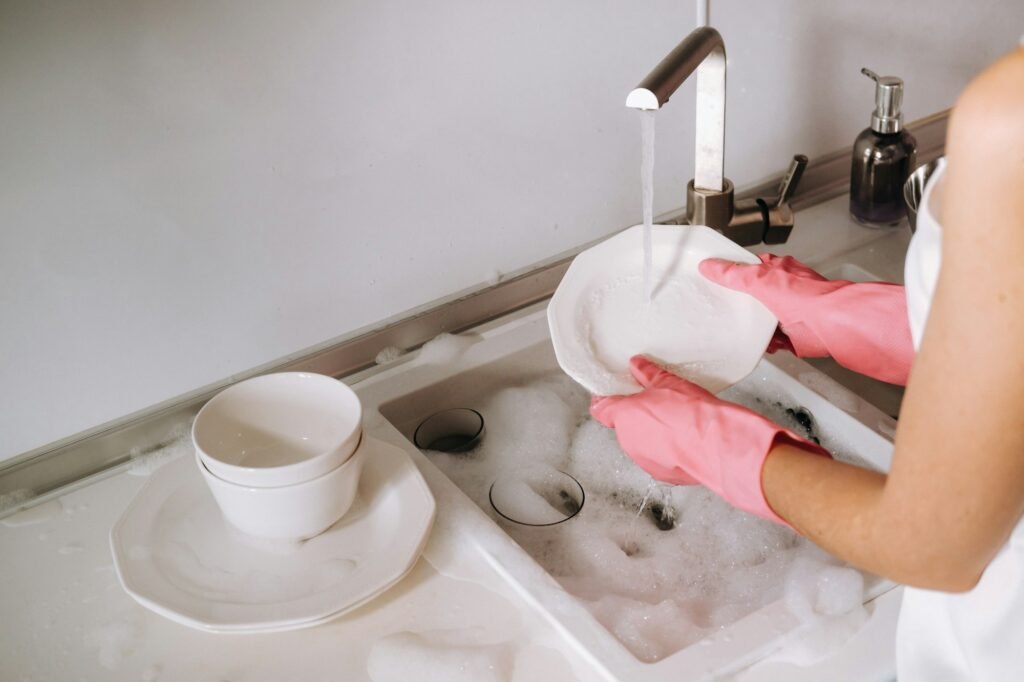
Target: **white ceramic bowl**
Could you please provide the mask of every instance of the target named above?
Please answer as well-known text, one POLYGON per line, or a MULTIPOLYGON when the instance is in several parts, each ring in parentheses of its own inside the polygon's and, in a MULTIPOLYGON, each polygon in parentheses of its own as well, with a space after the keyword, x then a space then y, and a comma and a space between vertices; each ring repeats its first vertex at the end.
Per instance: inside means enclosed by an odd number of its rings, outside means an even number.
POLYGON ((362 407, 357 395, 342 382, 324 375, 298 372, 262 375, 240 382, 222 391, 204 405, 193 422, 192 437, 201 461, 211 473, 227 482, 254 487, 286 486, 312 480, 336 468, 353 454, 362 436, 362 407))
POLYGON ((243 533, 263 539, 300 541, 316 536, 338 521, 349 509, 354 501, 362 468, 375 443, 371 438, 365 436, 354 454, 339 466, 318 478, 293 485, 269 488, 238 485, 224 480, 211 473, 197 453, 196 461, 202 475, 227 521, 243 533))

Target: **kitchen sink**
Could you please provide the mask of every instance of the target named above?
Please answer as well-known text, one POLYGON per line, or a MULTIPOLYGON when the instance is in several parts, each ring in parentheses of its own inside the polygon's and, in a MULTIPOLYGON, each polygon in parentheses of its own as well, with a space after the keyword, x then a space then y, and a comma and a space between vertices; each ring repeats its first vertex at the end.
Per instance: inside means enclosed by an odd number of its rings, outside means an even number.
MULTIPOLYGON (((464 546, 478 552, 608 680, 719 679, 766 657, 807 633, 828 627, 829 618, 795 606, 803 589, 793 576, 801 571, 819 576, 829 572, 860 589, 840 616, 862 618, 876 598, 895 589, 893 583, 849 569, 792 532, 732 509, 703 488, 659 486, 619 451, 611 432, 588 418, 589 397, 557 369, 542 306, 535 306, 479 328, 443 353, 425 351, 395 361, 356 384, 366 411, 369 428, 410 452, 438 499, 438 524, 451 527, 464 546), (421 451, 412 444, 418 427, 429 417, 450 408, 468 408, 482 414, 486 424, 483 443, 470 452, 421 451)), ((883 471, 889 466, 894 422, 889 416, 813 366, 785 353, 762 361, 753 373, 722 396, 745 404, 821 443, 839 456, 883 471)))

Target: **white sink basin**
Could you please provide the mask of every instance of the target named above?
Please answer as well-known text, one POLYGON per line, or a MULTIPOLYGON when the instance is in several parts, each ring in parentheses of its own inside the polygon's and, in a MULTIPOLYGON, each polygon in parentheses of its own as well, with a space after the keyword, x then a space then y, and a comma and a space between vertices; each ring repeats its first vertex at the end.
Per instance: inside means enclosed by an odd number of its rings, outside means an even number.
MULTIPOLYGON (((459 541, 449 551, 479 551, 525 600, 543 614, 567 640, 606 679, 627 681, 708 679, 728 675, 768 656, 810 627, 790 611, 782 601, 782 585, 767 586, 773 597, 765 604, 704 636, 653 662, 645 662, 610 631, 563 584, 572 584, 572 576, 553 577, 539 562, 509 536, 512 531, 537 555, 539 543, 499 517, 465 479, 461 481, 466 494, 425 455, 412 446, 412 434, 422 420, 439 410, 452 407, 479 407, 502 389, 545 376, 558 376, 543 309, 534 308, 481 328, 478 341, 456 359, 440 364, 429 364, 413 358, 401 360, 357 384, 366 411, 368 424, 378 435, 406 449, 423 472, 438 501, 438 526, 446 526, 459 541)), ((790 355, 762 362, 752 375, 731 390, 762 402, 771 410, 803 407, 812 415, 824 445, 854 455, 879 470, 888 467, 891 449, 892 420, 824 375, 790 355)), ((588 509, 608 508, 608 486, 593 486, 581 475, 582 484, 590 495, 581 512, 566 524, 582 524, 588 509)), ((891 583, 867 576, 865 602, 893 589, 891 583)), ((686 538, 685 513, 680 524, 664 537, 686 538)), ((623 496, 627 492, 635 473, 623 470, 623 496)), ((642 519, 646 533, 653 534, 648 517, 642 519)), ((549 532, 544 528, 532 528, 526 533, 549 532)), ((707 576, 709 590, 717 576, 707 576)), ((721 504, 707 500, 700 505, 721 504)), ((571 391, 563 385, 557 392, 571 391)))

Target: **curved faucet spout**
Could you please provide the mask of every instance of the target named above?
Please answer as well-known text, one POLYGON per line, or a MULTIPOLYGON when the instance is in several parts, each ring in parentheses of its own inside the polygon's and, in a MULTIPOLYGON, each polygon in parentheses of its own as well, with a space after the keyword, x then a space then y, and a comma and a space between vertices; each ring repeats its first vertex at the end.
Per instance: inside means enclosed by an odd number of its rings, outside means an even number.
POLYGON ((724 147, 725 125, 726 59, 724 40, 714 28, 701 27, 692 32, 650 72, 648 76, 627 96, 626 106, 638 109, 660 109, 691 74, 697 71, 695 170, 694 185, 697 190, 720 192, 724 191, 724 147))

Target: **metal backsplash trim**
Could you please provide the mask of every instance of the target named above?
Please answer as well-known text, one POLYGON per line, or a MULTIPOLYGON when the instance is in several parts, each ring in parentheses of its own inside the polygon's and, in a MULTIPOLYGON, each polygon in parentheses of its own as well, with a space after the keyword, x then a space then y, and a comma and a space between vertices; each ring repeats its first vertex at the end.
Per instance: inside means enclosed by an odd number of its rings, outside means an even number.
MULTIPOLYGON (((0 466, 0 516, 32 504, 33 500, 111 469, 160 448, 184 435, 198 409, 218 391, 245 378, 276 371, 311 371, 343 378, 374 365, 377 353, 389 346, 411 351, 441 333, 465 331, 550 297, 575 256, 602 238, 506 276, 493 285, 466 290, 321 344, 100 426, 18 456, 0 466)), ((849 184, 850 161, 848 148, 811 161, 793 198, 794 210, 804 209, 845 193, 849 184)), ((948 109, 908 125, 918 142, 918 157, 922 164, 942 154, 948 117, 948 109)), ((776 194, 782 173, 741 192, 740 199, 776 194)), ((685 207, 657 217, 656 223, 673 224, 685 217, 685 207)))

